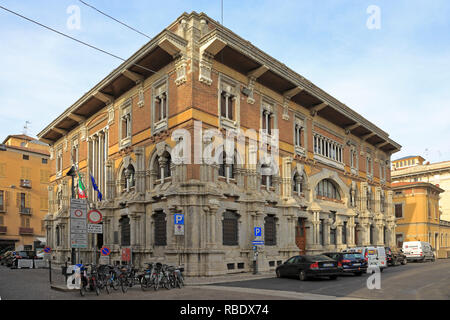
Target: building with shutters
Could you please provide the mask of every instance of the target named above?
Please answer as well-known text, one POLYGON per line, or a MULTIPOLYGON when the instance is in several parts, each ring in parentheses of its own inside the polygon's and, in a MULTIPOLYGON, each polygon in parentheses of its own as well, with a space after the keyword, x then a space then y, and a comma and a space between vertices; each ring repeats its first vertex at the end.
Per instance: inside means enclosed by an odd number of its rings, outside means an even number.
POLYGON ((212 275, 252 270, 254 227, 261 227, 263 244, 258 255, 259 270, 270 270, 293 254, 304 253, 312 254, 359 245, 395 244, 395 221, 390 183, 390 156, 401 148, 387 133, 298 74, 204 14, 192 13, 182 15, 67 109, 38 134, 39 138, 50 145, 52 171, 49 188, 49 214, 46 218, 47 236, 54 249, 53 260, 61 264, 70 256, 69 211, 71 180, 66 175, 72 165, 76 165, 87 188, 90 205, 103 213, 103 235, 89 235, 89 248, 80 251, 84 262, 96 257, 102 244, 110 247, 112 261, 119 261, 121 248, 131 247, 133 263, 137 265, 158 259, 175 264, 185 264, 186 275, 212 275), (239 129, 247 134, 235 148, 220 140, 222 134, 237 134, 239 129), (102 202, 97 199, 89 178, 92 173, 103 196, 102 202), (260 156, 258 145, 264 136, 263 150, 270 143, 270 157, 260 156), (174 222, 174 214, 184 214, 184 227, 180 229, 174 222), (213 149, 214 162, 204 155, 213 149), (179 144, 187 145, 180 153, 179 144))
POLYGON ((45 242, 45 229, 43 218, 48 214, 48 186, 50 171, 48 145, 26 135, 9 135, 0 146, 0 251, 7 248, 22 249, 32 249, 35 241, 45 242))
POLYGON ((397 227, 396 230, 396 245, 401 248, 404 242, 409 241, 424 241, 430 243, 433 248, 437 258, 446 258, 450 257, 450 222, 441 219, 442 215, 440 208, 440 197, 444 190, 436 185, 426 182, 394 182, 392 186, 394 193, 393 200, 397 227))

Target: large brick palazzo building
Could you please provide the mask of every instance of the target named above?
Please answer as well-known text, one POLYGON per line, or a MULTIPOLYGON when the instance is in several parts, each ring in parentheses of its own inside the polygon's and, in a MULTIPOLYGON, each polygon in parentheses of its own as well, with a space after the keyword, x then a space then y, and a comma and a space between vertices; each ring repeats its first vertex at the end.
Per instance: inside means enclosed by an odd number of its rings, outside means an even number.
POLYGON ((253 256, 252 245, 254 227, 262 226, 264 243, 258 257, 260 270, 269 270, 290 256, 300 252, 315 253, 359 245, 395 243, 395 223, 390 186, 390 156, 401 147, 389 138, 388 134, 301 76, 207 16, 206 14, 185 13, 67 109, 38 135, 41 140, 51 145, 51 165, 53 169, 49 191, 49 214, 46 218, 48 243, 54 248, 54 262, 63 262, 71 253, 69 238, 69 205, 71 181, 66 175, 73 162, 77 164, 89 192, 89 199, 103 214, 104 236, 89 235, 90 249, 80 250, 84 261, 89 261, 103 244, 112 249, 112 260, 119 260, 121 247, 132 247, 134 265, 157 259, 185 264, 187 275, 212 275, 251 270, 253 256), (243 129, 263 130, 272 137, 279 128, 278 170, 271 174, 261 169, 269 164, 257 155, 255 164, 247 161, 257 154, 252 146, 252 138, 246 138, 243 148, 216 154, 217 159, 225 159, 225 163, 175 163, 172 158, 172 151, 177 142, 171 138, 176 129, 185 129, 190 135, 193 157, 211 143, 212 138, 204 133, 211 128, 224 130, 243 129), (174 216, 177 212, 185 215, 185 236, 174 235, 174 216), (102 202, 97 201, 88 174, 93 174, 104 197, 102 202), (202 133, 194 129, 201 122, 202 133))

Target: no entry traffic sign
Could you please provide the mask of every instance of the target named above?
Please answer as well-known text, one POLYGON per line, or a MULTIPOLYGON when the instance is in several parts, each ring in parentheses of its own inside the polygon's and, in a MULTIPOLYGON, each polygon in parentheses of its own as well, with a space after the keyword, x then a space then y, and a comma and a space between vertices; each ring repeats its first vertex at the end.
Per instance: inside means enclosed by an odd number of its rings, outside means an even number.
POLYGON ((87 217, 90 223, 98 224, 99 223, 102 221, 102 215, 99 210, 93 209, 95 210, 90 210, 87 215, 87 217))

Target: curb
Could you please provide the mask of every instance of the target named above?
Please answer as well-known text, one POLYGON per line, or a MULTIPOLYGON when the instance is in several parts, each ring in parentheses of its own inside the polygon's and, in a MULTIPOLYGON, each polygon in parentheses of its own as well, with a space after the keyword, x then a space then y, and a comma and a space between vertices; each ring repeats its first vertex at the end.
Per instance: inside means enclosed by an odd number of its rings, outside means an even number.
POLYGON ((187 286, 197 286, 208 285, 224 283, 235 282, 239 282, 253 280, 257 280, 264 279, 273 278, 277 277, 272 274, 266 274, 268 275, 263 275, 246 278, 232 279, 217 280, 213 280, 208 282, 185 282, 186 287, 187 286))
POLYGON ((75 292, 80 290, 78 289, 69 289, 65 286, 57 285, 51 285, 50 288, 57 291, 66 292, 75 292))

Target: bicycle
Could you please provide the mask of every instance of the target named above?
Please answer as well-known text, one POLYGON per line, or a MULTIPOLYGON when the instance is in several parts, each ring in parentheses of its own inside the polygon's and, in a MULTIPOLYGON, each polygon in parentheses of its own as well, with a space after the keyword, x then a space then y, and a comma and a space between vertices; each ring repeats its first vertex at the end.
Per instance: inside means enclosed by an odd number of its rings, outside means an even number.
POLYGON ((146 263, 147 267, 144 271, 144 272, 141 276, 141 282, 140 280, 141 285, 141 289, 144 291, 149 288, 155 285, 156 273, 154 272, 155 268, 153 263, 146 263))
POLYGON ((85 265, 81 265, 80 268, 81 275, 80 294, 81 296, 85 296, 86 292, 89 291, 95 291, 97 296, 100 295, 100 289, 98 285, 98 275, 96 266, 92 264, 87 264, 85 265), (91 270, 89 276, 87 271, 87 267, 91 267, 91 270))

